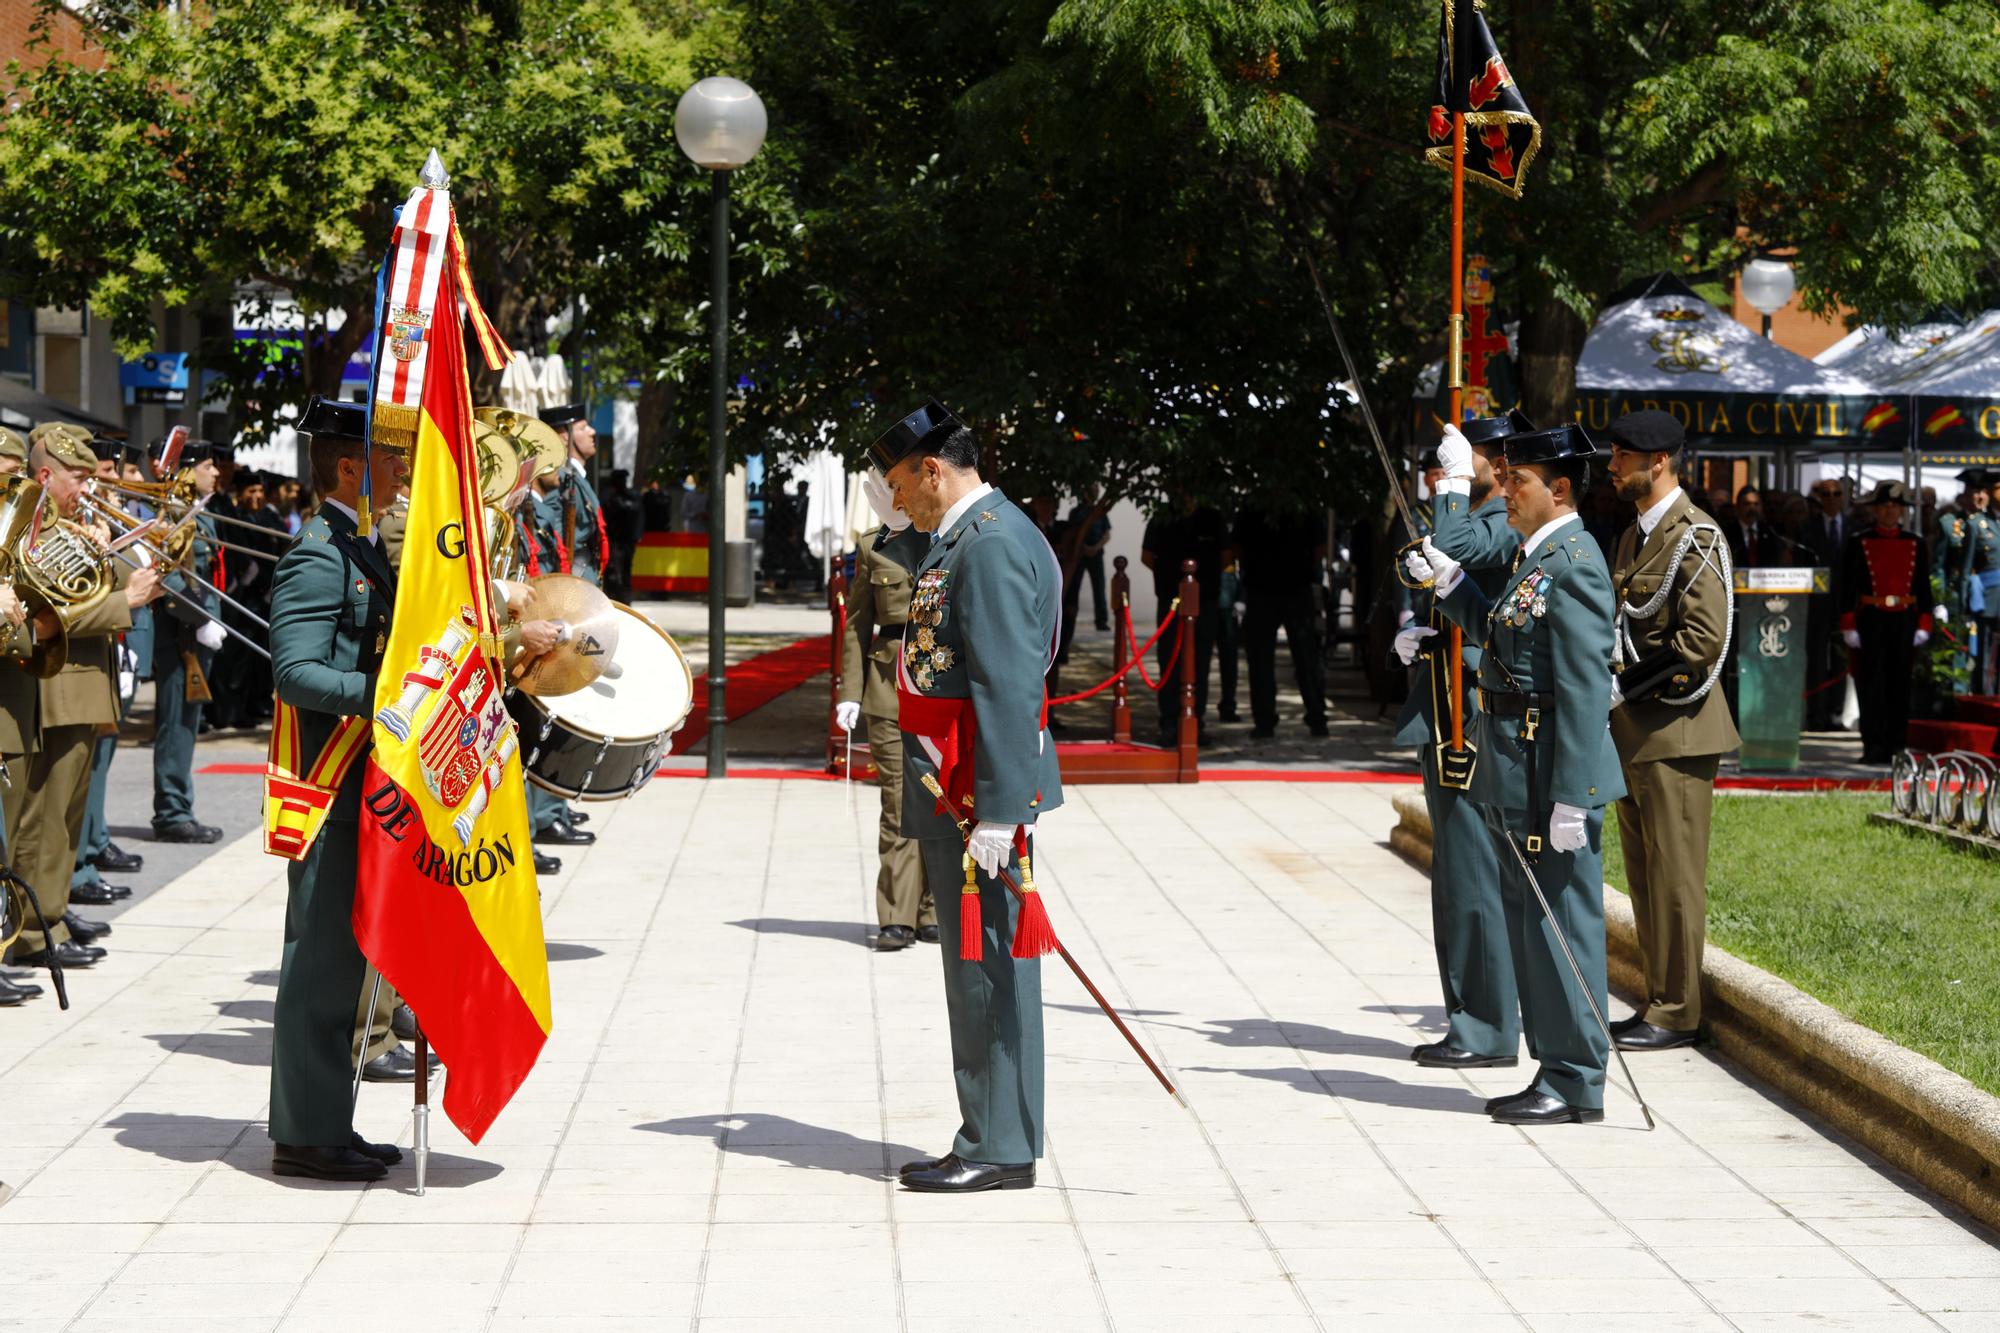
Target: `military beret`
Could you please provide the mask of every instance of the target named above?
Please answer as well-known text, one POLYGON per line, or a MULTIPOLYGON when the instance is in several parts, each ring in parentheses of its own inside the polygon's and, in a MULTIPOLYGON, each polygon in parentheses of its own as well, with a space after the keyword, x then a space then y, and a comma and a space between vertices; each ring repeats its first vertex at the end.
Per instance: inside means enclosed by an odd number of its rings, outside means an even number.
POLYGON ((1680 422, 1669 413, 1655 409, 1645 409, 1623 415, 1610 424, 1609 434, 1613 443, 1633 451, 1653 453, 1678 451, 1684 447, 1686 439, 1685 431, 1680 422))
POLYGON ((1535 430, 1535 426, 1526 415, 1517 408, 1509 411, 1505 416, 1476 418, 1462 423, 1458 429, 1473 446, 1491 446, 1500 444, 1509 436, 1535 430))
POLYGON ((936 400, 929 400, 924 405, 900 420, 870 446, 870 458, 878 470, 885 475, 898 464, 916 453, 941 445, 964 424, 936 400))
POLYGON ((1911 491, 1902 481, 1885 479, 1878 482, 1873 492, 1863 503, 1871 505, 1885 503, 1895 503, 1907 506, 1911 503, 1911 491))
POLYGON ((0 456, 11 457, 25 462, 28 456, 28 446, 26 440, 18 433, 6 427, 0 427, 0 456))
POLYGON ((1506 440, 1505 457, 1509 466, 1563 461, 1567 459, 1592 457, 1598 452, 1592 440, 1580 425, 1569 423, 1545 430, 1534 431, 1510 436, 1506 440))
POLYGON ((576 422, 586 419, 587 414, 584 405, 580 403, 572 403, 545 408, 539 414, 540 420, 560 431, 576 422))
POLYGON ((46 422, 35 427, 29 437, 30 444, 46 451, 50 457, 68 467, 94 470, 98 461, 89 444, 93 434, 87 428, 68 422, 46 422))

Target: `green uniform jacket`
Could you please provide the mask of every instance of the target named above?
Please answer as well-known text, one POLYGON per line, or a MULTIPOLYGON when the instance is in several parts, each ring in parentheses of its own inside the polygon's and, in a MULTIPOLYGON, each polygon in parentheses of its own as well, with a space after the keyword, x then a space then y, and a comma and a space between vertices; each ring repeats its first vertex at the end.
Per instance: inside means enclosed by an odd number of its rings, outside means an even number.
POLYGON ((1485 690, 1553 696, 1542 709, 1531 741, 1524 717, 1479 715, 1479 756, 1468 795, 1476 802, 1506 810, 1548 813, 1555 802, 1585 809, 1605 807, 1625 793, 1620 765, 1607 726, 1613 633, 1611 583, 1601 551, 1574 514, 1525 555, 1496 600, 1488 598, 1469 576, 1439 603, 1447 615, 1484 643, 1478 683, 1485 690), (1528 747, 1535 746, 1535 788, 1529 789, 1528 747))
POLYGON ((1943 596, 1956 600, 1962 596, 1968 551, 1969 516, 1956 510, 1944 510, 1937 515, 1938 534, 1933 553, 1933 580, 1943 596))
MULTIPOLYGON (((273 579, 270 634, 274 683, 279 698, 299 710, 301 763, 310 767, 341 717, 367 714, 373 710, 376 680, 387 639, 394 596, 394 576, 381 549, 356 536, 354 521, 330 505, 322 505, 278 564, 273 579)), ((357 821, 363 764, 357 761, 350 769, 328 814, 329 822, 357 821)))
MULTIPOLYGON (((1636 522, 1620 536, 1613 580, 1618 600, 1628 607, 1645 606, 1656 596, 1663 580, 1672 580, 1674 588, 1654 616, 1626 621, 1631 641, 1627 666, 1669 645, 1700 682, 1723 655, 1732 599, 1720 576, 1717 548, 1727 549, 1716 524, 1683 491, 1642 544, 1636 522), (1703 527, 1677 567, 1668 564, 1680 545, 1697 526, 1703 527)), ((1676 705, 1657 698, 1625 703, 1611 713, 1610 726, 1618 751, 1628 763, 1720 754, 1736 749, 1740 741, 1719 680, 1696 705, 1676 705)))
MULTIPOLYGON (((591 483, 573 459, 561 473, 562 484, 554 494, 561 497, 566 491, 575 509, 575 548, 572 553, 572 573, 596 583, 606 558, 599 537, 601 502, 591 483)), ((558 534, 563 531, 562 505, 556 505, 558 534)))
MULTIPOLYGON (((217 531, 215 520, 205 512, 195 517, 199 536, 195 539, 185 569, 163 580, 165 591, 149 608, 153 620, 152 635, 159 640, 159 651, 176 653, 197 650, 196 632, 211 620, 198 607, 219 615, 222 606, 213 584, 217 531)), ((136 648, 143 662, 150 664, 151 654, 136 648)))
MULTIPOLYGON (((900 677, 920 695, 971 701, 977 728, 974 768, 974 815, 978 820, 1027 825, 1062 802, 1055 743, 1043 724, 1045 674, 1059 629, 1060 573, 1053 552, 1032 520, 995 488, 982 496, 924 553, 916 568, 910 620, 905 629, 900 677)), ((903 831, 905 837, 957 840, 958 830, 921 783, 937 769, 922 739, 905 729, 903 831)), ((924 535, 910 531, 876 545, 920 550, 924 535)))
MULTIPOLYGON (((1469 496, 1447 493, 1436 496, 1432 542, 1436 549, 1459 561, 1468 576, 1488 599, 1495 598, 1508 579, 1508 568, 1520 538, 1507 526, 1505 500, 1497 491, 1475 509, 1469 496)), ((1434 728, 1432 683, 1422 672, 1434 673, 1437 698, 1449 695, 1449 661, 1443 632, 1428 642, 1433 650, 1424 657, 1397 724, 1396 742, 1405 745, 1427 744, 1448 734, 1448 719, 1442 732, 1434 728)), ((1473 731, 1476 708, 1476 684, 1481 652, 1477 636, 1467 634, 1463 642, 1463 714, 1468 736, 1473 731)), ((1429 593, 1413 594, 1414 609, 1427 624, 1435 601, 1429 593)))
POLYGON ((902 629, 908 619, 913 578, 910 570, 889 552, 879 549, 877 543, 888 535, 885 527, 873 542, 863 543, 857 551, 856 569, 846 597, 846 629, 842 647, 843 699, 860 702, 865 716, 891 718, 897 715, 896 675, 898 659, 902 651, 902 629))

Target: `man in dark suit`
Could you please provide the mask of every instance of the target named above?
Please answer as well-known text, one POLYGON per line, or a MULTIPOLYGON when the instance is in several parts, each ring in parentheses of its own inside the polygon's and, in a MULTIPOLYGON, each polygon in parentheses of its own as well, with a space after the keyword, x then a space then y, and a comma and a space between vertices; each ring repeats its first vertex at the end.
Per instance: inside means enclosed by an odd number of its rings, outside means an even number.
POLYGON ((1745 486, 1737 492, 1734 516, 1722 520, 1721 525, 1730 549, 1732 562, 1735 567, 1746 568, 1788 563, 1784 544, 1764 520, 1761 494, 1755 487, 1745 486))
MULTIPOLYGON (((1835 610, 1838 588, 1809 597, 1807 640, 1808 659, 1807 730, 1828 731, 1836 729, 1846 693, 1839 683, 1845 678, 1847 667, 1846 652, 1839 646, 1835 610)), ((1845 542, 1850 533, 1845 484, 1840 478, 1823 477, 1810 488, 1814 509, 1805 520, 1798 537, 1800 545, 1810 551, 1813 565, 1830 570, 1832 579, 1838 580, 1845 542)))

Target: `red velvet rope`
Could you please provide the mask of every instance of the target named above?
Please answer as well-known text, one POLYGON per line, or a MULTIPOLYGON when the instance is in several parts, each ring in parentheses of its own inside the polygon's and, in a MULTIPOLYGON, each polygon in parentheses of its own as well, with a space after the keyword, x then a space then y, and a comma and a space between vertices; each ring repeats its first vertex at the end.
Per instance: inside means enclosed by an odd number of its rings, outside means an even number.
MULTIPOLYGON (((1109 688, 1136 667, 1150 688, 1156 691, 1162 687, 1146 677, 1142 664, 1145 652, 1151 650, 1178 613, 1176 607, 1171 609, 1143 648, 1137 649, 1126 665, 1099 684, 1085 691, 1048 700, 1050 707, 1089 699, 1109 688)), ((1123 629, 1129 641, 1135 639, 1128 607, 1122 611, 1123 629)), ((1170 657, 1163 679, 1170 676, 1174 658, 1170 657)), ((1177 639, 1175 650, 1176 657, 1179 645, 1177 639)))
POLYGON ((1133 663, 1137 665, 1142 680, 1151 691, 1159 692, 1172 677, 1183 637, 1177 635, 1173 650, 1163 666, 1160 680, 1155 681, 1146 674, 1143 664, 1145 652, 1153 647, 1177 614, 1178 604, 1178 600, 1143 649, 1137 647, 1128 604, 1124 612, 1125 630, 1129 644, 1133 644, 1133 663))

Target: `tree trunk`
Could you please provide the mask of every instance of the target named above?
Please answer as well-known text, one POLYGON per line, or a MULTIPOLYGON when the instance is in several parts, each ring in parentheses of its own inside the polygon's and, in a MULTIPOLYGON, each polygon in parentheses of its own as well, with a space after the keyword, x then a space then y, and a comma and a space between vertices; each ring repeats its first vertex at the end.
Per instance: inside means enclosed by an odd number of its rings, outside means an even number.
POLYGON ((1518 362, 1523 410, 1539 425, 1547 427, 1576 420, 1577 398, 1576 369, 1589 327, 1568 305, 1550 295, 1537 294, 1524 305, 1518 340, 1518 362))
MULTIPOLYGON (((636 408, 637 435, 631 483, 635 489, 643 489, 645 482, 652 478, 656 460, 664 456, 677 390, 674 383, 654 378, 642 380, 636 408)), ((663 480, 678 482, 676 477, 663 480)))

